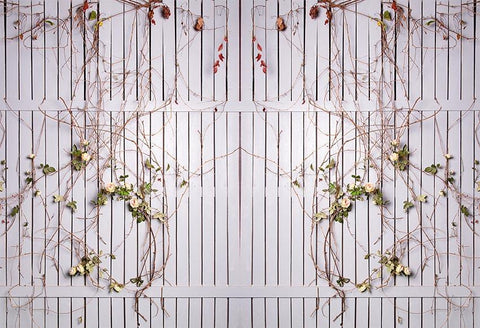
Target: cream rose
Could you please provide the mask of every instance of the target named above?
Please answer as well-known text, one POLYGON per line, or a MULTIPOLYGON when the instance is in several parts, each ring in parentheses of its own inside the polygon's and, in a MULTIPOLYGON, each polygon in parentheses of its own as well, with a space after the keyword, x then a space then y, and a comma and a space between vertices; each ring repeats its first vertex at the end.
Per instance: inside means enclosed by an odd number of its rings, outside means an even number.
POLYGON ((364 186, 365 191, 368 193, 374 192, 375 190, 375 184, 371 182, 367 182, 364 186))
POLYGON ((403 273, 407 276, 410 276, 411 275, 411 271, 410 271, 409 267, 405 266, 403 269, 403 273))
POLYGON ((341 199, 340 203, 341 207, 345 208, 345 209, 349 207, 351 203, 350 199, 346 197, 345 197, 341 199))
POLYGON ((395 147, 399 146, 399 141, 397 140, 392 140, 391 143, 392 146, 395 147))
POLYGON ((85 152, 83 153, 82 153, 81 157, 82 161, 86 162, 90 161, 91 157, 91 155, 85 152))
POLYGON ((132 208, 134 208, 134 209, 139 207, 140 203, 138 199, 139 198, 134 197, 132 198, 131 198, 129 203, 132 208))
POLYGON ((74 267, 71 267, 69 271, 69 275, 72 276, 76 275, 77 271, 77 269, 74 265, 74 267))
POLYGON ((105 188, 105 191, 109 193, 113 193, 115 191, 116 187, 115 183, 111 182, 110 182, 106 184, 104 190, 105 188))
POLYGON ((395 152, 393 153, 389 156, 390 161, 394 162, 397 161, 398 161, 399 157, 398 153, 395 152))

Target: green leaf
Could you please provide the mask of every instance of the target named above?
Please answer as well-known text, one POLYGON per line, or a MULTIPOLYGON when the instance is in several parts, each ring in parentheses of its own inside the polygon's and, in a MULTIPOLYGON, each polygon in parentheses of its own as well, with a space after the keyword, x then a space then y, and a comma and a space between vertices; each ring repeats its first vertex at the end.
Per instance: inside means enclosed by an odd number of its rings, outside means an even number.
POLYGON ((426 22, 426 26, 430 26, 430 25, 435 23, 435 20, 430 20, 426 22))
POLYGON ((151 163, 149 159, 147 159, 145 163, 145 166, 149 169, 153 169, 154 167, 151 163))
POLYGON ((68 202, 66 205, 67 207, 71 208, 72 212, 75 212, 77 209, 77 202, 73 200, 73 201, 68 202))
POLYGON ((462 214, 463 214, 467 217, 470 217, 471 215, 471 213, 470 213, 468 208, 466 206, 462 205, 461 205, 460 209, 462 214))
POLYGON ((417 195, 417 199, 419 202, 426 203, 427 201, 427 195, 423 194, 422 194, 418 196, 417 195))
POLYGON ((64 197, 61 195, 57 194, 56 193, 53 197, 54 202, 57 203, 64 201, 64 197))
POLYGON ((403 202, 403 208, 406 213, 408 213, 409 209, 415 206, 414 205, 412 202, 411 202, 407 200, 403 202))
POLYGON ((50 25, 52 26, 56 25, 50 20, 45 20, 45 23, 50 25))
POLYGON ((43 175, 48 175, 52 174, 56 172, 56 170, 55 168, 50 166, 47 164, 40 164, 40 168, 41 168, 43 173, 45 174, 43 175))
POLYGON ((185 180, 183 180, 180 184, 180 188, 181 188, 187 185, 189 183, 185 180))
POLYGON ((383 16, 384 19, 390 21, 392 20, 392 17, 390 11, 384 11, 383 16))
POLYGON ((424 170, 425 172, 430 174, 435 175, 437 174, 438 170, 441 166, 440 164, 431 164, 430 166, 425 168, 424 170))
POLYGON ((94 10, 90 12, 88 18, 88 20, 95 20, 97 17, 97 12, 94 10))
POLYGON ((11 210, 10 215, 10 217, 14 217, 18 214, 20 209, 19 205, 14 206, 11 210))
POLYGON ((301 186, 298 180, 294 180, 292 183, 293 185, 299 188, 301 188, 301 186))

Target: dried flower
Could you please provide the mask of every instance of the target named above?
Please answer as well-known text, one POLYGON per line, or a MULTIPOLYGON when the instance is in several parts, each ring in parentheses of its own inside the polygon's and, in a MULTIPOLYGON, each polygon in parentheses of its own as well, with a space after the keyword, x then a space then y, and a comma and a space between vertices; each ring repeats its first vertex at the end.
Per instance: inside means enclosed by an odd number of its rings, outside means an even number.
POLYGON ((194 26, 194 30, 199 31, 203 30, 204 26, 204 19, 202 17, 198 17, 195 22, 194 26))
POLYGON ((276 26, 279 31, 285 31, 287 27, 285 23, 283 18, 279 17, 277 17, 276 22, 276 26))
POLYGON ((164 19, 168 19, 170 17, 171 13, 170 9, 167 5, 163 5, 161 8, 161 15, 164 19))
POLYGON ((319 7, 317 5, 313 5, 310 9, 309 16, 310 14, 311 19, 317 19, 319 15, 320 11, 319 7))

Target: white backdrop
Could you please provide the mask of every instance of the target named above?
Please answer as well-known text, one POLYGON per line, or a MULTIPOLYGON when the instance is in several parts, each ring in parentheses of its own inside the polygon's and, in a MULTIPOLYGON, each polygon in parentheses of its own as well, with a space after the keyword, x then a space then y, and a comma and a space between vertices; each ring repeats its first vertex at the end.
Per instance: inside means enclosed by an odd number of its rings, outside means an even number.
POLYGON ((0 246, 0 320, 6 327, 165 327, 365 326, 374 327, 474 327, 478 319, 479 268, 478 203, 479 116, 477 112, 479 43, 476 2, 464 1, 331 1, 331 18, 326 0, 318 2, 319 18, 311 10, 318 1, 164 1, 172 13, 167 19, 161 2, 102 0, 94 2, 51 0, 3 2, 0 83, 2 96, 0 157, 3 183, 0 246), (148 183, 155 189, 146 202, 153 208, 146 221, 137 223, 127 202, 109 196, 106 206, 92 204, 109 181, 120 186, 125 175, 136 191, 148 183), (337 200, 328 191, 330 183, 345 192, 358 175, 357 185, 372 181, 388 203, 383 206, 374 205, 373 196, 354 201, 343 223, 321 218, 337 200), (100 256, 101 262, 90 275, 69 276, 69 271, 84 256, 100 256), (393 254, 413 272, 410 276, 391 275, 379 259, 393 254), (409 148, 408 166, 402 171, 389 159, 396 142, 409 148), (72 146, 80 147, 93 156, 79 171, 72 166, 72 146), (42 171, 41 163, 56 168, 49 175, 42 171), (440 163, 435 176, 423 169, 440 163), (113 283, 126 286, 118 293, 108 287, 113 283), (200 16, 205 22, 201 31, 194 30, 200 16), (411 202, 413 207, 405 212, 404 202, 411 202), (361 284, 370 283, 370 290, 362 291, 361 284), (76 211, 66 205, 74 201, 76 211), (164 215, 154 218, 155 210, 164 215))

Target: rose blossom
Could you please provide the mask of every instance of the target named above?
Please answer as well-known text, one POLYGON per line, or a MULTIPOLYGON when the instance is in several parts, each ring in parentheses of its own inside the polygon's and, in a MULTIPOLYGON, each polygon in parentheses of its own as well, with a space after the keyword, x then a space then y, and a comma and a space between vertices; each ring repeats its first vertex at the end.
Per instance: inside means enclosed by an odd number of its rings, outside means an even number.
POLYGON ((346 197, 345 197, 341 199, 340 203, 341 207, 345 208, 345 209, 349 207, 351 203, 350 201, 351 200, 346 197))
POLYGON ((134 197, 130 199, 130 203, 129 201, 131 207, 134 208, 134 209, 139 207, 140 203, 138 199, 139 198, 134 197))

